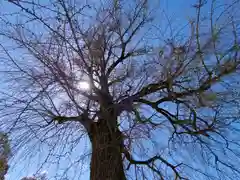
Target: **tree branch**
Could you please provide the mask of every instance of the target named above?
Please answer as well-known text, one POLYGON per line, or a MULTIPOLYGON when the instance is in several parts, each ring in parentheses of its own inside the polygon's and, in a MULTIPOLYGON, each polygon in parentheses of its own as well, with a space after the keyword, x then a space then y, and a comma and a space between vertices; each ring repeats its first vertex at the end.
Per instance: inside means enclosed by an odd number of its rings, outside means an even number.
POLYGON ((89 116, 85 113, 83 113, 79 116, 74 116, 70 117, 64 116, 56 116, 52 114, 49 115, 52 116, 52 120, 58 123, 58 124, 62 124, 68 122, 78 122, 82 124, 87 131, 88 132, 90 132, 90 126, 93 121, 86 116, 89 116))
POLYGON ((130 151, 124 150, 124 152, 123 152, 126 158, 129 162, 129 166, 126 168, 129 169, 131 164, 146 165, 148 166, 149 165, 153 163, 157 160, 159 160, 163 163, 170 168, 171 168, 175 175, 175 179, 187 179, 185 178, 180 176, 179 171, 178 173, 177 167, 181 166, 181 163, 177 165, 173 165, 163 158, 161 156, 157 155, 150 158, 146 160, 142 161, 133 159, 133 158, 129 152, 130 151))

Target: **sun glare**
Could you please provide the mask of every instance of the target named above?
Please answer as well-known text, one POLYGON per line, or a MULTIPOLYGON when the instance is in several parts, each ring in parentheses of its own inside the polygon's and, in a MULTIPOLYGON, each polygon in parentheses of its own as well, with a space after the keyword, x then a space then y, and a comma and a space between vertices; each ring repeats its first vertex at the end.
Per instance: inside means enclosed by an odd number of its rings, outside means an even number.
POLYGON ((82 81, 81 83, 80 81, 78 85, 79 89, 84 90, 89 90, 90 88, 90 86, 88 82, 82 81))

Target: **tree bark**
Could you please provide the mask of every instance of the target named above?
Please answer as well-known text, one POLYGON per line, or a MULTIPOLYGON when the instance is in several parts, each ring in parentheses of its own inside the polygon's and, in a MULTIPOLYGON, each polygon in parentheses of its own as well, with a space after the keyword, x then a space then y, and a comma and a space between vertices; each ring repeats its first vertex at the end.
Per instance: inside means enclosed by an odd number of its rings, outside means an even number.
POLYGON ((90 172, 90 179, 93 180, 126 180, 125 174, 124 172, 122 156, 121 150, 122 146, 122 138, 121 134, 119 130, 114 128, 109 128, 109 126, 105 122, 104 120, 97 123, 93 123, 90 133, 90 138, 92 145, 92 152, 90 172))

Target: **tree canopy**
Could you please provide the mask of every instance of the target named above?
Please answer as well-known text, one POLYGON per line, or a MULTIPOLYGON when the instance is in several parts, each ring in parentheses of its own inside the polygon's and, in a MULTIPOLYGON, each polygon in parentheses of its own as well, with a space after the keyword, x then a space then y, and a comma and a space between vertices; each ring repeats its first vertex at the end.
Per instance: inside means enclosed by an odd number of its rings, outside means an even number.
POLYGON ((42 1, 25 0, 7 2, 14 9, 0 14, 0 74, 1 78, 0 105, 0 128, 10 136, 13 150, 17 152, 12 161, 22 160, 35 162, 38 155, 42 156, 36 164, 37 172, 48 166, 54 171, 53 179, 79 179, 87 169, 91 180, 162 179, 237 179, 240 175, 240 162, 239 139, 240 135, 239 104, 240 97, 239 76, 240 61, 239 30, 239 0, 222 1, 212 0, 200 0, 189 3, 191 15, 185 24, 176 26, 161 6, 161 1, 135 0, 121 0, 103 1, 51 0, 42 1))

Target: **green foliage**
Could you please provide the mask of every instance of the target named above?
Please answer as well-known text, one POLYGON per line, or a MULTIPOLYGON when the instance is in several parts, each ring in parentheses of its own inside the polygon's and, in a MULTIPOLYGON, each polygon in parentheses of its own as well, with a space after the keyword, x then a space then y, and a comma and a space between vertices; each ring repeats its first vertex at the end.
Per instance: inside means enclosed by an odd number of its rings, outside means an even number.
POLYGON ((8 159, 9 159, 11 155, 10 144, 8 140, 8 136, 6 134, 2 133, 0 133, 0 179, 4 179, 4 177, 6 174, 9 166, 8 165, 8 159))

